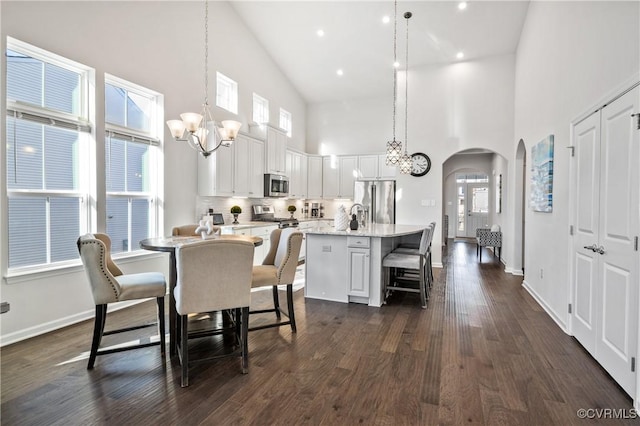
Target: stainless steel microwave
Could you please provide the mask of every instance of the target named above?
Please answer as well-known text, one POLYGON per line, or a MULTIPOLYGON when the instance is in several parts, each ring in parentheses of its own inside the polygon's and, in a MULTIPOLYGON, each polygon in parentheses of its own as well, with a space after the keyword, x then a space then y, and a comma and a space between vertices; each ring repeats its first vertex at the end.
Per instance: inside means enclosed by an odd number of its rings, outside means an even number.
POLYGON ((270 174, 264 174, 264 197, 287 197, 289 194, 289 182, 288 177, 282 175, 270 174))

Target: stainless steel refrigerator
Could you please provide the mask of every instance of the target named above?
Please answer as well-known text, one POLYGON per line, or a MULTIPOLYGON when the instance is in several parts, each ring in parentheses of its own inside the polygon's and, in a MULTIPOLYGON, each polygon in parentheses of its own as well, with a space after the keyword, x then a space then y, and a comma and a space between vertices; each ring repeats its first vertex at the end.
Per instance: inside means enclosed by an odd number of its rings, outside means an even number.
POLYGON ((355 182, 354 195, 354 203, 363 205, 364 213, 365 226, 372 223, 381 224, 395 224, 395 197, 396 189, 395 180, 360 180, 355 182))

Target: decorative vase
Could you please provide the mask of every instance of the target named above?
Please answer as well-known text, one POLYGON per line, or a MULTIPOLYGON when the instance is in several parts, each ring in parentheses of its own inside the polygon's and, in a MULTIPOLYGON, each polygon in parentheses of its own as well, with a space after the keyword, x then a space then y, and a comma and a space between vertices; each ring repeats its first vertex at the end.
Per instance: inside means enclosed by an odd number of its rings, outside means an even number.
POLYGON ((232 224, 239 224, 238 219, 238 213, 233 213, 234 221, 233 220, 232 224))
POLYGON ((293 219, 294 219, 294 212, 292 212, 294 211, 290 212, 290 216, 291 214, 290 218, 293 219))
POLYGON ((357 230, 358 228, 358 221, 355 214, 352 215, 352 219, 350 222, 350 229, 353 230, 357 230))
POLYGON ((334 219, 334 226, 336 231, 344 231, 348 228, 349 224, 349 217, 344 206, 342 204, 338 209, 338 210, 334 219))

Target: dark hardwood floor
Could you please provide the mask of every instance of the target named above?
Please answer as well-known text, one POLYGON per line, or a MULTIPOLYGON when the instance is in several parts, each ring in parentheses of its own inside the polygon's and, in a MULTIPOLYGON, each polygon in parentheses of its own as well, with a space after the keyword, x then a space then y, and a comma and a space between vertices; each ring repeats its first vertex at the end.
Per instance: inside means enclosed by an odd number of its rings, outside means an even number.
MULTIPOLYGON (((481 265, 477 263, 474 244, 450 241, 443 256, 445 268, 438 271, 427 310, 420 308, 417 294, 397 295, 381 308, 304 299, 302 290, 296 292, 297 336, 287 327, 250 332, 249 374, 242 375, 237 357, 195 365, 191 370, 191 387, 180 388, 180 365, 160 356, 158 346, 98 357, 94 371, 86 371, 86 353, 90 345, 92 325, 89 321, 1 349, 1 425, 286 424, 477 425, 564 425, 594 423, 598 420, 580 420, 576 414, 579 409, 609 408, 630 410, 632 402, 572 337, 566 336, 521 286, 521 279, 503 273, 503 267, 486 251, 481 265)), ((155 301, 108 315, 107 328, 141 320, 154 320, 155 301)), ((268 304, 271 290, 253 293, 252 307, 268 304)), ((638 424, 637 420, 599 421, 609 424, 638 424)))

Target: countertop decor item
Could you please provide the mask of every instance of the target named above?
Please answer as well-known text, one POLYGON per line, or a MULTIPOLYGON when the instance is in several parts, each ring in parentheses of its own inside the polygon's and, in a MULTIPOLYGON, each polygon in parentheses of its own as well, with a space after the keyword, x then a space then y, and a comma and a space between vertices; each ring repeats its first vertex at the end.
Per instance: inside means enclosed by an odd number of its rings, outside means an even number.
POLYGON ((334 226, 336 231, 344 231, 348 228, 349 224, 349 217, 343 204, 338 209, 336 215, 334 219, 334 226))
POLYGON ((292 218, 294 217, 294 213, 295 213, 297 209, 295 205, 289 205, 287 209, 290 213, 292 218))
POLYGON ((238 215, 243 212, 240 206, 235 205, 231 207, 230 212, 233 214, 234 220, 232 223, 233 224, 238 224, 238 215))
POLYGON ((358 228, 358 222, 357 218, 355 214, 352 214, 352 219, 350 222, 350 229, 353 230, 357 230, 358 228))

